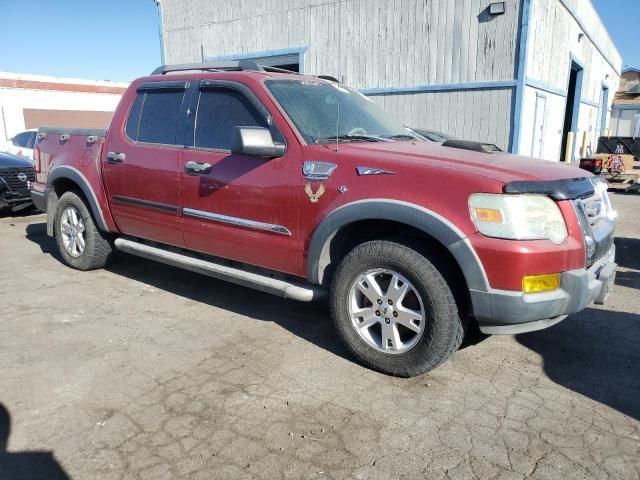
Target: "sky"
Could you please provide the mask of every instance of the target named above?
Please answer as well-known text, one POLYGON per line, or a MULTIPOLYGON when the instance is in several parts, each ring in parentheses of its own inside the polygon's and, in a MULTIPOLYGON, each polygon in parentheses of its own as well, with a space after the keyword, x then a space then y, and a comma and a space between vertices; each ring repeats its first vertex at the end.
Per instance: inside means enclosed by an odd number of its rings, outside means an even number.
MULTIPOLYGON (((157 12, 154 0, 0 0, 0 71, 48 75, 100 80, 129 81, 149 73, 161 63, 157 12)), ((640 0, 592 0, 623 58, 623 64, 640 68, 640 47, 638 32, 640 25, 640 0)))
POLYGON ((640 29, 640 0, 591 0, 623 59, 623 65, 640 69, 640 38, 638 30, 640 29))
POLYGON ((148 74, 161 63, 157 9, 153 0, 0 0, 0 71, 58 76, 97 80, 128 81, 148 74))

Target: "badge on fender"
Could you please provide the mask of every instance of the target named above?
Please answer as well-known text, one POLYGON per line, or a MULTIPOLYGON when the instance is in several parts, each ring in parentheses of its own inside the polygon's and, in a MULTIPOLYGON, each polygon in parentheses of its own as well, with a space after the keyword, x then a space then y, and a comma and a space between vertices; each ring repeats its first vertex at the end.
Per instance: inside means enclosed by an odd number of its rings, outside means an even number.
POLYGON ((325 192, 325 187, 322 183, 320 185, 315 193, 313 192, 312 187, 310 183, 307 183, 305 187, 305 192, 309 198, 312 204, 313 203, 317 203, 319 199, 325 192))

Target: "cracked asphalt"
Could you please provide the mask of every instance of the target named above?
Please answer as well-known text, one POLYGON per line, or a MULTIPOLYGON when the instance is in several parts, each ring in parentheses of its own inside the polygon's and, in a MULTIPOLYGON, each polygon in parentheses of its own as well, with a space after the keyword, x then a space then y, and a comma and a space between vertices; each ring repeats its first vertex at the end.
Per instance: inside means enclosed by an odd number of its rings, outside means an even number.
POLYGON ((476 337, 446 363, 426 376, 402 380, 372 372, 355 363, 336 340, 326 307, 288 301, 134 257, 121 255, 107 270, 81 273, 60 264, 54 241, 46 236, 44 214, 0 218, 0 479, 240 478, 379 479, 399 478, 562 479, 594 478, 639 479, 640 471, 640 196, 611 194, 621 218, 617 233, 619 271, 616 288, 606 307, 592 307, 547 330, 518 336, 476 337))

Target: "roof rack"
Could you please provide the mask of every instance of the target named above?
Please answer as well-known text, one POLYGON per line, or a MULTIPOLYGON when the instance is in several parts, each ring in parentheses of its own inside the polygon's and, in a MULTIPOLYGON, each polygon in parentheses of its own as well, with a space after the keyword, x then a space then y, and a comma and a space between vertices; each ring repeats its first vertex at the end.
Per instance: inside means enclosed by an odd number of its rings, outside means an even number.
MULTIPOLYGON (((254 61, 250 60, 235 60, 233 61, 216 61, 200 63, 194 63, 170 65, 161 65, 152 72, 151 75, 163 75, 170 72, 189 71, 197 70, 218 72, 229 71, 247 71, 270 72, 291 74, 298 75, 303 75, 302 73, 277 67, 271 66, 261 65, 254 61)), ((327 75, 317 75, 318 78, 335 82, 340 83, 335 77, 327 75)))
POLYGON ((154 70, 150 75, 163 75, 170 72, 198 70, 217 71, 266 71, 264 67, 253 61, 249 60, 241 60, 237 61, 219 61, 199 63, 194 63, 171 65, 162 65, 154 70))

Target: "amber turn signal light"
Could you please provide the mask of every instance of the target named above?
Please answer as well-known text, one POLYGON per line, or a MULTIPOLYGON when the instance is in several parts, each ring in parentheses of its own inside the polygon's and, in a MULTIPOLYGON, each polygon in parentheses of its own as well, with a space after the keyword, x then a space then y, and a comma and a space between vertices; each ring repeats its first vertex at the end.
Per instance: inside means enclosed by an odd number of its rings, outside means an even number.
POLYGON ((536 293, 550 291, 558 289, 560 285, 560 273, 555 273, 553 274, 536 275, 528 276, 524 276, 522 280, 522 289, 523 293, 536 293))
POLYGON ((485 208, 476 207, 474 210, 475 216, 478 221, 496 223, 503 223, 503 217, 501 211, 497 209, 485 208))

